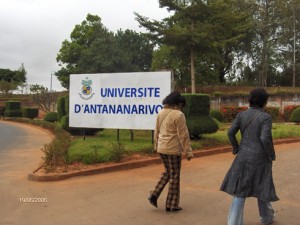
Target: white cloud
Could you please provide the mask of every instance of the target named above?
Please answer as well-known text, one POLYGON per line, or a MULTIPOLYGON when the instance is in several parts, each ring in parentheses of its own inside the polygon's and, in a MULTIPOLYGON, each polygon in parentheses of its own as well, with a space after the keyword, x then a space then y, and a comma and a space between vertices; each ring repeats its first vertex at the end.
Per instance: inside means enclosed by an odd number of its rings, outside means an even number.
MULTIPOLYGON (((169 13, 164 9, 159 8, 158 0, 60 0, 1 0, 0 15, 0 68, 8 68, 14 70, 18 69, 23 62, 27 73, 27 82, 33 84, 39 84, 49 88, 50 87, 51 73, 58 70, 58 66, 56 62, 56 56, 64 39, 68 39, 76 24, 80 24, 86 17, 88 13, 100 16, 105 27, 115 32, 119 29, 132 29, 138 32, 143 31, 135 20, 134 12, 137 12, 152 19, 160 19, 166 17, 169 13)), ((53 75, 53 89, 62 91, 62 87, 53 75)))

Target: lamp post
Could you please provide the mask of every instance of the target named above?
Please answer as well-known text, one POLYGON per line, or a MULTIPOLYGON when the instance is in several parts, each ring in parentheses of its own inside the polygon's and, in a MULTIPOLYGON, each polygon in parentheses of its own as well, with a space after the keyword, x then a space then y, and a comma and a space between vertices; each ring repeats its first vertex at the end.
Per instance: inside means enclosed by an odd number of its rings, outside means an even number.
POLYGON ((52 78, 53 72, 51 72, 50 86, 50 92, 52 92, 52 78))
POLYGON ((294 34, 293 41, 293 76, 292 87, 295 88, 296 78, 295 79, 296 75, 296 24, 295 11, 295 7, 292 7, 293 13, 293 36, 294 34))

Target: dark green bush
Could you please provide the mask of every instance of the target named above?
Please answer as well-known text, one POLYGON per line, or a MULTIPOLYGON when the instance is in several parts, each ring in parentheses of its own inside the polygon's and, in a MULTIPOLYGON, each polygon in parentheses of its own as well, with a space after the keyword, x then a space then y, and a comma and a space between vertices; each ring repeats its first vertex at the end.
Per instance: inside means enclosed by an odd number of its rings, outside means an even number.
POLYGON ((202 116, 200 117, 196 117, 187 119, 187 124, 189 131, 190 136, 195 139, 198 139, 203 134, 208 134, 217 132, 218 128, 218 126, 216 122, 209 116, 202 116))
POLYGON ((23 108, 22 111, 22 117, 27 118, 33 119, 38 117, 39 109, 37 108, 23 108))
POLYGON ((21 106, 21 102, 17 101, 9 101, 5 102, 5 109, 8 110, 20 110, 21 106))
POLYGON ((65 111, 66 115, 69 115, 69 95, 65 96, 65 111))
POLYGON ((4 115, 5 107, 4 106, 0 106, 0 116, 3 116, 4 115))
POLYGON ((294 110, 299 107, 300 107, 300 105, 288 105, 284 107, 284 111, 283 116, 284 121, 289 122, 290 120, 291 115, 294 110))
POLYGON ((61 127, 62 128, 66 130, 67 130, 71 129, 69 127, 69 117, 70 116, 66 115, 62 117, 60 121, 61 127))
POLYGON ((49 112, 45 115, 44 120, 45 121, 50 122, 54 122, 58 121, 58 116, 57 112, 49 112))
POLYGON ((279 116, 279 114, 280 116, 279 107, 266 107, 266 112, 267 112, 269 113, 271 117, 273 122, 278 122, 280 118, 279 116))
POLYGON ((4 116, 7 117, 21 117, 22 115, 22 114, 21 110, 5 110, 4 112, 4 116))
POLYGON ((186 99, 186 105, 183 110, 184 113, 186 117, 187 125, 189 132, 190 136, 195 139, 199 138, 202 134, 213 133, 217 131, 218 127, 215 121, 209 116, 210 106, 210 99, 208 95, 200 94, 183 94, 186 99))
POLYGON ((221 111, 219 110, 214 109, 210 110, 210 116, 216 119, 220 122, 223 122, 224 121, 224 117, 221 111))
POLYGON ((183 96, 185 97, 186 101, 186 105, 183 110, 183 111, 186 116, 186 117, 195 116, 209 115, 210 105, 210 100, 209 95, 203 94, 184 94, 183 96))
POLYGON ((65 97, 59 97, 57 103, 57 107, 58 121, 60 121, 62 117, 66 115, 65 108, 65 97))
POLYGON ((292 122, 300 122, 300 108, 297 108, 294 110, 293 111, 291 115, 290 120, 292 122))
POLYGON ((9 101, 5 102, 5 107, 4 116, 7 117, 20 117, 22 116, 21 107, 21 103, 18 101, 9 101))

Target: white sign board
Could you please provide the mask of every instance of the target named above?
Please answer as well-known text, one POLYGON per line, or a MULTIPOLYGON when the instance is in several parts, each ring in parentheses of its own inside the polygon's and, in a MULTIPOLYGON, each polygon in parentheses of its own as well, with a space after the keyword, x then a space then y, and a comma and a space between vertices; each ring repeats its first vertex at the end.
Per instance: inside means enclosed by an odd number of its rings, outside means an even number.
POLYGON ((69 127, 92 128, 136 129, 147 130, 154 130, 157 112, 162 109, 162 101, 171 91, 171 72, 147 72, 125 73, 86 74, 71 74, 70 79, 69 118, 69 127))

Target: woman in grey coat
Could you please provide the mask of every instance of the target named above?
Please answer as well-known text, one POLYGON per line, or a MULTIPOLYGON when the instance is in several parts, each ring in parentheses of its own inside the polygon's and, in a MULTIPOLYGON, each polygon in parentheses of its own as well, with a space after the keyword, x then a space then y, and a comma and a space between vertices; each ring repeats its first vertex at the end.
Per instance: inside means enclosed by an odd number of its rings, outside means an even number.
POLYGON ((269 95, 263 88, 258 88, 251 90, 249 100, 250 108, 245 111, 239 113, 232 124, 228 132, 229 140, 233 148, 233 153, 237 155, 227 173, 221 186, 221 190, 233 196, 233 200, 228 217, 228 225, 243 225, 243 215, 245 199, 248 197, 253 197, 257 198, 261 224, 272 224, 274 217, 274 211, 270 203, 271 202, 279 200, 276 193, 272 175, 272 162, 276 158, 273 144, 271 131, 272 127, 272 123, 271 116, 264 111, 269 95), (236 135, 239 130, 242 137, 240 143, 238 143, 236 135))

